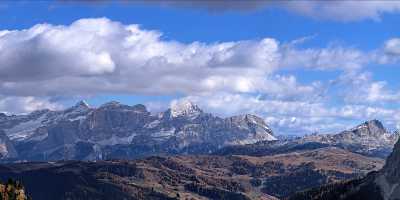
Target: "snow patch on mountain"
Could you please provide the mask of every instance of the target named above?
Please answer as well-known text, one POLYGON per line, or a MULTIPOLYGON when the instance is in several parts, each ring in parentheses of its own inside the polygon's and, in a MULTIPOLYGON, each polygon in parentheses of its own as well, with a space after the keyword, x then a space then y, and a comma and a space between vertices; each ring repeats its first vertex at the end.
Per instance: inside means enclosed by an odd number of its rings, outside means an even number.
POLYGON ((202 111, 198 106, 194 104, 190 101, 184 100, 180 101, 173 101, 171 104, 171 116, 174 117, 184 116, 195 117, 202 113, 202 111))
POLYGON ((172 129, 161 129, 160 131, 152 133, 152 135, 151 133, 152 137, 161 138, 167 138, 171 137, 175 135, 175 131, 176 129, 174 128, 170 128, 172 129))
POLYGON ((9 129, 5 129, 6 134, 11 140, 15 140, 18 141, 23 140, 34 134, 36 129, 42 126, 43 124, 42 122, 45 120, 47 115, 45 113, 43 116, 42 114, 39 118, 30 120, 25 122, 22 122, 9 129))

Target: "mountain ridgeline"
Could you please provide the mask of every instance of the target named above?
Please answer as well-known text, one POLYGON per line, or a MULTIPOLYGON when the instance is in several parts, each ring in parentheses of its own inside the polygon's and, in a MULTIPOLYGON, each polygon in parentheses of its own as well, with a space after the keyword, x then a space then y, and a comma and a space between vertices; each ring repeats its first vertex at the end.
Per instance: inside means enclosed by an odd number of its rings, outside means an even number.
POLYGON ((222 118, 203 112, 198 106, 188 102, 182 102, 173 106, 164 112, 152 114, 141 104, 130 106, 115 102, 106 103, 97 108, 92 108, 83 101, 70 108, 60 111, 41 110, 24 115, 0 115, 0 155, 3 161, 24 161, 85 160, 117 159, 132 159, 151 155, 172 154, 202 154, 212 152, 224 146, 231 145, 255 143, 261 141, 269 141, 276 140, 271 130, 262 118, 250 114, 222 118))
POLYGON ((245 145, 234 145, 222 148, 213 153, 219 155, 240 155, 261 156, 300 151, 316 149, 327 147, 335 147, 347 150, 348 151, 372 157, 386 158, 392 151, 393 146, 399 137, 399 132, 391 133, 386 130, 380 121, 376 120, 372 120, 363 123, 351 129, 343 131, 337 134, 315 134, 292 138, 272 141, 262 141, 257 143, 245 145))
POLYGON ((382 169, 377 172, 371 172, 366 177, 348 181, 322 186, 297 193, 288 198, 288 200, 321 200, 319 199, 328 200, 396 200, 400 199, 400 141, 398 141, 389 157, 387 158, 386 163, 382 169))
POLYGON ((196 105, 188 101, 184 101, 173 105, 165 111, 155 114, 150 113, 145 106, 140 104, 132 106, 125 105, 115 101, 106 103, 96 108, 92 108, 82 100, 72 107, 61 111, 41 110, 22 115, 7 115, 0 112, 0 162, 25 161, 87 160, 124 159, 132 159, 155 155, 207 154, 226 155, 245 155, 258 156, 292 152, 300 150, 309 150, 332 146, 368 156, 384 158, 389 155, 399 135, 398 133, 389 133, 378 120, 371 120, 353 128, 339 133, 326 135, 318 134, 279 140, 274 136, 273 132, 263 119, 254 115, 247 114, 223 118, 204 112, 196 105))

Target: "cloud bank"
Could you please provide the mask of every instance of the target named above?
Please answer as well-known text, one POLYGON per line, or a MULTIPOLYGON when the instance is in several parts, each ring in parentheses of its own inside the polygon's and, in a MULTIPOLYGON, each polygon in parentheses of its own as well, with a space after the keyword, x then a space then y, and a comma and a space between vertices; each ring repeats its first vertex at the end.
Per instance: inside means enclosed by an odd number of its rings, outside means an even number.
POLYGON ((316 130, 330 131, 340 126, 339 120, 366 120, 370 118, 383 118, 395 126, 399 121, 398 110, 382 107, 379 103, 399 101, 399 92, 387 87, 387 83, 383 81, 374 81, 368 73, 363 71, 364 65, 397 62, 399 55, 399 43, 397 38, 389 39, 383 46, 373 51, 365 52, 352 47, 329 45, 324 48, 302 48, 298 42, 283 43, 273 38, 225 42, 205 43, 200 41, 188 43, 164 39, 161 31, 144 29, 136 24, 124 24, 104 18, 79 19, 69 25, 38 24, 30 28, 22 30, 0 30, 0 104, 0 111, 13 112, 27 112, 41 108, 57 109, 63 106, 55 99, 113 94, 136 95, 178 95, 196 102, 210 111, 222 114, 234 114, 249 112, 258 114, 277 127, 286 128, 281 132, 300 130, 304 133, 316 130), (334 80, 314 80, 305 84, 289 72, 300 69, 315 71, 336 71, 341 75, 334 80), (331 90, 335 87, 341 87, 346 89, 331 90), (340 104, 332 105, 339 98, 340 104))
POLYGON ((266 38, 259 40, 238 41, 210 44, 199 42, 195 42, 187 44, 174 41, 163 40, 162 33, 152 30, 145 30, 134 24, 126 25, 104 18, 81 19, 68 26, 45 24, 39 24, 24 30, 4 30, 0 32, 0 88, 3 95, 37 96, 94 94, 118 92, 152 94, 163 94, 180 93, 187 94, 224 91, 237 92, 267 92, 276 93, 276 89, 265 85, 273 85, 277 82, 288 90, 312 91, 312 88, 300 87, 293 77, 275 77, 271 76, 275 71, 285 68, 308 67, 322 70, 329 69, 343 69, 350 70, 358 68, 369 60, 363 53, 356 49, 348 49, 341 47, 330 47, 319 49, 297 49, 295 45, 282 44, 274 38, 266 38), (35 90, 31 90, 30 86, 34 86, 35 90))

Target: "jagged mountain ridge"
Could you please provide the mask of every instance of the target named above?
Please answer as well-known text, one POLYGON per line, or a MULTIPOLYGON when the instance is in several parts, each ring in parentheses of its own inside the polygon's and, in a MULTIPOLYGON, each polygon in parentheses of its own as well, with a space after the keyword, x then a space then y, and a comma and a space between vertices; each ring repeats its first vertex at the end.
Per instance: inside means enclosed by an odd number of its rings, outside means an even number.
POLYGON ((397 141, 399 137, 399 134, 395 132, 391 133, 387 130, 379 120, 371 120, 363 123, 355 127, 337 134, 323 135, 314 135, 306 136, 300 139, 298 143, 317 142, 323 144, 327 144, 332 146, 336 146, 358 153, 371 156, 385 157, 390 154, 394 145, 397 141))
POLYGON ((272 141, 261 142, 253 144, 237 146, 231 146, 225 147, 215 152, 215 154, 222 155, 249 155, 256 156, 271 155, 281 153, 285 153, 297 151, 322 148, 332 146, 341 148, 352 152, 374 157, 386 158, 391 153, 393 146, 399 138, 399 132, 391 133, 385 129, 382 123, 377 120, 369 120, 355 127, 336 134, 318 134, 306 135, 302 137, 293 137, 272 141))
MULTIPOLYGON (((81 101, 74 106, 65 110, 59 111, 41 110, 25 115, 14 115, 10 116, 2 114, 0 118, 0 127, 13 145, 8 147, 9 151, 5 151, 3 158, 18 160, 52 160, 71 159, 88 160, 118 158, 134 158, 148 155, 159 154, 190 153, 207 153, 223 146, 237 144, 249 144, 261 141, 276 140, 271 130, 262 118, 249 114, 223 118, 204 112, 197 106, 189 102, 174 105, 169 109, 156 115, 150 113, 145 106, 140 104, 132 106, 125 105, 115 101, 106 103, 96 108, 92 108, 86 103, 81 101)), ((8 141, 6 137, 3 141, 8 141)))

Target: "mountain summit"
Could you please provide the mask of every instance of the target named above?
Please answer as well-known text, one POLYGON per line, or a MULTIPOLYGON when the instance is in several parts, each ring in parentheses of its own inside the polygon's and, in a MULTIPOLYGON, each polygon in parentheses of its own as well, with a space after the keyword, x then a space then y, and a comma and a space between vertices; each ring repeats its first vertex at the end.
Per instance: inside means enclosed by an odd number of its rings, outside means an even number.
POLYGON ((390 154, 394 145, 399 137, 399 134, 393 133, 388 132, 383 125, 379 120, 371 120, 363 123, 348 130, 343 131, 337 134, 317 135, 311 135, 303 137, 299 140, 303 143, 310 142, 315 142, 335 146, 341 147, 348 150, 366 155, 370 155, 380 157, 385 157, 390 154))
POLYGON ((89 105, 86 101, 82 100, 78 102, 77 102, 74 107, 79 108, 86 108, 86 109, 91 107, 89 105))
POLYGON ((359 125, 348 131, 348 132, 352 132, 356 135, 362 137, 366 136, 377 137, 381 137, 381 136, 386 134, 387 132, 387 131, 383 125, 379 120, 374 119, 374 120, 367 121, 359 125))
POLYGON ((197 106, 197 105, 190 101, 186 101, 188 100, 184 101, 174 101, 171 105, 171 113, 172 117, 187 116, 196 116, 204 112, 197 106))

